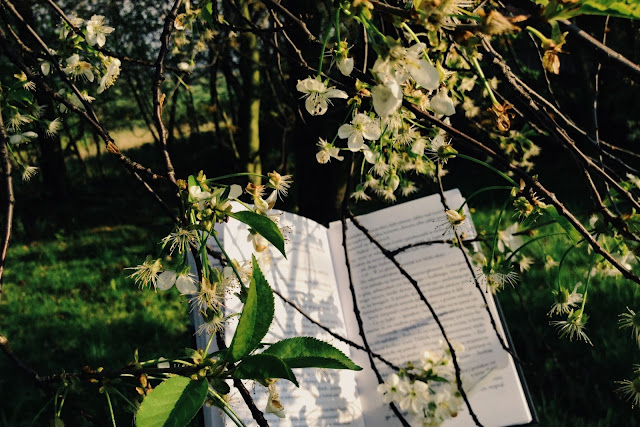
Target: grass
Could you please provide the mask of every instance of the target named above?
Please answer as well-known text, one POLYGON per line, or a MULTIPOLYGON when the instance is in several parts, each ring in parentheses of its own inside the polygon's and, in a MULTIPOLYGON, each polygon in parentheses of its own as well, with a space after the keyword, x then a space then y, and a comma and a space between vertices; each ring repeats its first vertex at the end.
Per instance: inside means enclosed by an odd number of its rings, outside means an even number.
MULTIPOLYGON (((560 236, 540 240, 522 251, 536 260, 530 270, 521 275, 521 281, 513 288, 507 287, 498 295, 517 351, 523 363, 523 369, 534 401, 541 425, 557 426, 561 425, 586 426, 640 425, 640 413, 616 393, 616 380, 631 379, 633 363, 637 363, 639 350, 630 335, 629 329, 620 330, 617 326, 618 316, 628 306, 633 307, 640 302, 640 288, 635 284, 620 277, 603 277, 600 273, 591 278, 585 311, 589 316, 586 331, 593 344, 560 338, 549 322, 562 319, 561 315, 550 318, 548 313, 553 303, 551 291, 557 287, 558 267, 545 271, 543 256, 550 255, 558 262, 570 244, 567 238, 560 236)), ((585 275, 592 260, 592 255, 583 244, 568 255, 560 273, 560 283, 571 290, 577 282, 586 283, 585 275)), ((493 233, 498 210, 486 208, 473 214, 478 229, 493 233)), ((539 229, 541 235, 562 231, 556 224, 539 229)))
MULTIPOLYGON (((122 169, 104 158, 105 176, 95 174, 67 200, 42 200, 33 184, 20 184, 15 235, 8 257, 3 298, 0 302, 0 334, 8 337, 15 352, 42 376, 80 370, 83 366, 117 368, 130 363, 137 348, 141 361, 162 354, 172 356, 191 344, 186 305, 174 289, 164 294, 138 290, 124 269, 143 262, 146 255, 157 253, 157 243, 172 227, 142 189, 131 185, 131 180, 122 169)), ((617 315, 640 302, 640 288, 619 278, 593 277, 586 311, 590 316, 587 331, 594 345, 559 339, 547 316, 552 302, 551 290, 556 285, 557 269, 546 272, 539 254, 549 254, 558 261, 567 247, 567 239, 555 237, 538 241, 525 250, 525 254, 538 257, 532 269, 525 273, 514 289, 506 288, 499 296, 542 425, 603 426, 640 425, 639 413, 616 395, 614 381, 629 378, 639 350, 630 338, 628 330, 617 330, 617 315)), ((54 407, 50 392, 35 387, 33 381, 5 357, 0 358, 0 426, 46 425, 53 419, 54 407)), ((66 425, 91 425, 79 413, 79 407, 86 407, 99 423, 109 419, 107 403, 96 384, 74 384, 70 389, 63 413, 66 425)), ((572 288, 576 282, 587 280, 582 275, 591 257, 583 250, 575 250, 567 259, 561 275, 562 283, 572 288)), ((498 201, 486 203, 487 194, 474 201, 474 221, 480 230, 493 231, 498 201)), ((205 166, 210 147, 180 151, 206 153, 196 160, 175 156, 179 177, 205 166)), ((123 398, 112 395, 119 425, 128 425, 133 417, 123 398)), ((150 144, 129 152, 131 157, 145 164, 157 162, 154 149, 150 144)), ((138 396, 132 386, 120 386, 130 400, 138 396)), ((95 159, 89 159, 89 168, 96 170, 95 159)), ((211 176, 228 171, 208 171, 211 176)), ((472 193, 461 184, 464 195, 472 193)))
MULTIPOLYGON (((81 370, 83 366, 113 368, 123 367, 132 360, 137 348, 142 361, 162 354, 169 356, 191 345, 186 302, 172 292, 162 293, 138 290, 125 268, 137 265, 150 253, 157 253, 157 242, 170 231, 171 226, 140 191, 116 175, 106 177, 112 185, 105 187, 99 179, 77 189, 73 199, 64 202, 39 200, 23 187, 18 197, 18 218, 15 225, 16 233, 8 256, 4 292, 0 307, 0 333, 8 338, 15 353, 42 376, 81 370)), ((47 424, 52 418, 54 409, 43 390, 36 388, 31 379, 2 356, 0 360, 0 402, 9 403, 0 405, 0 425, 10 426, 47 424)), ((78 384, 72 387, 67 401, 84 406, 100 421, 109 419, 105 396, 95 392, 98 385, 78 384)), ((129 425, 132 417, 123 400, 112 396, 118 411, 118 421, 129 425)), ((78 411, 67 406, 67 425, 82 424, 78 411)), ((133 400, 136 394, 132 386, 125 394, 133 400)))

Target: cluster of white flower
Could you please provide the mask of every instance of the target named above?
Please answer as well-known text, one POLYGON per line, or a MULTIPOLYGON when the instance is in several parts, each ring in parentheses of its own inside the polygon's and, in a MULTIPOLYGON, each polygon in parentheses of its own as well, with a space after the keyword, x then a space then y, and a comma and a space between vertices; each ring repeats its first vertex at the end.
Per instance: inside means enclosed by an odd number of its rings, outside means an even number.
MULTIPOLYGON (((396 112, 401 105, 404 98, 404 92, 413 97, 417 95, 421 98, 427 97, 430 92, 438 88, 440 84, 440 74, 437 68, 428 62, 426 55, 423 57, 426 47, 425 43, 416 43, 407 49, 398 43, 392 43, 386 55, 378 57, 372 69, 378 83, 371 91, 374 109, 379 116, 386 117, 396 112), (415 91, 414 83, 426 92, 415 91)), ((434 110, 437 114, 451 115, 455 113, 452 101, 446 96, 446 92, 441 91, 437 93, 443 99, 435 103, 438 110, 434 110)), ((425 101, 425 106, 429 103, 425 101)))
MULTIPOLYGON (((64 43, 60 52, 67 52, 62 67, 62 71, 74 80, 79 78, 92 84, 99 76, 97 93, 102 93, 114 84, 120 73, 121 61, 117 58, 105 55, 98 50, 105 45, 107 35, 111 34, 115 29, 105 24, 105 16, 99 15, 94 15, 86 22, 81 18, 74 16, 70 18, 71 25, 63 21, 60 32, 60 38, 64 43), (78 34, 84 24, 85 29, 82 35, 78 34)), ((82 108, 82 103, 76 94, 62 90, 58 93, 65 97, 75 106, 82 108)), ((50 74, 52 65, 49 59, 40 59, 40 69, 43 75, 47 76, 50 74)), ((89 95, 86 89, 81 91, 82 100, 90 102, 96 99, 89 95)), ((59 108, 63 114, 67 111, 67 107, 61 104, 59 108)), ((50 50, 50 54, 54 57, 59 53, 54 50, 50 50)))
POLYGON ((171 52, 179 61, 176 67, 183 72, 190 73, 196 68, 196 56, 208 50, 209 43, 219 33, 212 29, 212 25, 208 24, 201 25, 206 21, 203 17, 203 10, 199 8, 193 8, 189 0, 184 3, 184 11, 176 16, 174 23, 174 31, 172 34, 173 47, 171 52))
MULTIPOLYGON (((454 103, 445 87, 440 88, 441 81, 447 74, 431 63, 426 55, 426 45, 418 42, 406 48, 398 41, 386 40, 385 52, 379 55, 372 69, 376 84, 371 86, 360 82, 356 83, 357 94, 348 102, 356 107, 362 104, 362 98, 370 97, 372 110, 366 113, 355 108, 350 121, 340 126, 334 139, 330 142, 320 137, 316 157, 319 163, 328 163, 332 158, 343 160, 339 153, 341 149, 336 143, 337 138, 346 140, 346 150, 363 155, 363 171, 361 181, 352 196, 358 200, 369 200, 371 192, 389 201, 395 201, 398 192, 405 196, 418 190, 407 174, 412 173, 434 176, 436 168, 434 161, 445 162, 456 153, 445 134, 434 129, 420 130, 414 123, 415 115, 401 104, 406 99, 424 110, 428 109, 441 116, 448 116, 455 113, 454 103), (370 165, 369 169, 364 168, 366 164, 370 165)), ((297 89, 304 94, 306 110, 312 115, 322 115, 326 113, 333 99, 347 99, 347 93, 328 84, 318 78, 310 77, 298 82, 297 89)), ((348 57, 346 42, 340 41, 336 53, 336 63, 342 74, 349 75, 353 69, 353 59, 348 57)))
MULTIPOLYGON (((412 425, 429 426, 438 426, 448 419, 457 416, 463 404, 463 400, 456 384, 454 367, 451 354, 446 343, 441 343, 441 350, 434 352, 426 351, 419 362, 408 363, 406 368, 390 375, 384 383, 378 386, 378 391, 382 396, 384 403, 396 403, 402 411, 408 411, 413 420, 412 425)), ((465 350, 457 343, 454 348, 457 353, 465 350)))
MULTIPOLYGON (((143 264, 132 268, 134 272, 130 275, 141 288, 152 287, 157 290, 166 291, 174 287, 182 294, 192 297, 193 309, 197 310, 203 315, 204 321, 197 332, 214 333, 223 326, 228 317, 223 315, 222 310, 225 297, 240 287, 244 289, 252 274, 252 263, 249 259, 241 262, 229 258, 227 265, 221 268, 210 264, 207 256, 200 248, 204 246, 209 235, 215 235, 214 226, 216 222, 225 221, 232 212, 233 207, 231 202, 238 199, 243 193, 242 186, 236 185, 214 187, 201 171, 197 177, 190 177, 188 182, 179 179, 178 185, 181 189, 185 212, 190 220, 190 225, 186 227, 179 227, 162 240, 162 247, 170 257, 171 268, 164 268, 162 258, 153 259, 149 257, 143 264), (187 258, 188 253, 194 250, 200 254, 202 279, 199 284, 192 274, 187 258)), ((250 209, 257 214, 266 216, 277 224, 279 217, 271 212, 279 196, 286 196, 291 184, 291 176, 274 172, 267 174, 268 182, 264 185, 248 184, 245 191, 252 197, 254 204, 250 209), (267 188, 273 190, 267 198, 263 197, 267 188)), ((270 260, 268 250, 269 242, 261 234, 250 228, 248 238, 253 244, 256 259, 262 267, 266 267, 270 260)))

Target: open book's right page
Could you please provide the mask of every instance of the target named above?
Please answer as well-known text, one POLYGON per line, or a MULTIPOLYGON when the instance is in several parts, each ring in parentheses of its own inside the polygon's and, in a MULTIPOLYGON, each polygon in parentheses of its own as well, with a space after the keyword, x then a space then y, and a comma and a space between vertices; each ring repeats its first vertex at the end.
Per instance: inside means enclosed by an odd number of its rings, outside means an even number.
MULTIPOLYGON (((474 412, 484 426, 504 426, 530 423, 532 417, 512 358, 502 347, 491 324, 487 305, 500 334, 504 337, 493 298, 482 286, 478 288, 459 248, 444 243, 418 246, 401 252, 396 256, 400 264, 417 282, 442 324, 449 339, 464 345, 465 351, 458 355, 464 386, 474 412)), ((409 361, 418 361, 425 350, 437 350, 443 337, 432 315, 411 284, 366 236, 348 220, 346 238, 353 285, 367 340, 372 350, 398 366, 403 366, 409 361)), ((453 236, 438 195, 433 195, 360 216, 358 220, 381 245, 390 250, 421 242, 447 239, 453 236)), ((366 369, 356 376, 367 427, 395 425, 399 422, 377 392, 378 382, 365 352, 353 351, 353 360, 366 369)), ((335 222, 330 225, 329 236, 341 300, 349 337, 356 342, 362 343, 353 305, 344 249, 341 222, 335 222)), ((458 416, 445 422, 446 427, 475 425, 466 408, 458 416)), ((457 209, 463 204, 463 198, 458 190, 449 190, 445 195, 450 209, 457 209)), ((469 219, 458 229, 468 237, 476 235, 469 219)), ((385 380, 392 371, 377 360, 376 365, 385 380)))

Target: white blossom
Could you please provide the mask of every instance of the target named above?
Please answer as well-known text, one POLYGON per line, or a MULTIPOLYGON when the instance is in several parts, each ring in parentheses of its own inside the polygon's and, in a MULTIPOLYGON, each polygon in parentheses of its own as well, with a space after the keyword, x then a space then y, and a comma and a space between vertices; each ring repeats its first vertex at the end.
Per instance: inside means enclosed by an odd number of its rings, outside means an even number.
POLYGON ((114 28, 106 25, 105 22, 105 17, 101 15, 93 15, 89 21, 87 21, 86 28, 87 32, 86 39, 88 44, 92 46, 96 44, 100 47, 104 46, 106 39, 106 35, 114 31, 114 28))
POLYGON ((281 418, 286 418, 286 415, 278 393, 277 392, 275 387, 275 383, 271 383, 268 387, 269 394, 265 411, 267 413, 271 413, 281 418))
POLYGON ((504 230, 500 230, 498 233, 498 238, 497 247, 499 251, 504 253, 507 248, 513 250, 517 249, 523 244, 523 240, 521 236, 514 235, 518 229, 518 223, 516 222, 504 230))
POLYGON ((37 174, 39 168, 37 167, 27 165, 24 169, 22 174, 22 178, 23 182, 29 182, 31 178, 37 174))
POLYGON ((379 57, 374 64, 373 71, 381 81, 385 81, 389 82, 391 78, 401 85, 411 78, 419 85, 428 90, 433 90, 438 87, 440 75, 436 67, 420 57, 426 48, 425 43, 417 43, 408 48, 398 45, 392 47, 386 57, 379 57))
POLYGON ((183 61, 177 64, 179 65, 177 66, 179 70, 187 72, 191 70, 191 67, 189 63, 183 61))
POLYGON ((79 76, 83 77, 90 82, 93 82, 94 78, 94 75, 92 71, 92 66, 90 63, 81 60, 79 54, 73 54, 65 60, 67 65, 63 70, 65 74, 70 75, 74 78, 79 76))
POLYGON ((114 57, 105 57, 103 60, 103 65, 105 66, 106 70, 100 81, 98 92, 101 93, 108 88, 114 84, 116 80, 120 73, 121 61, 114 57))
POLYGON ((405 384, 406 380, 401 378, 395 373, 388 377, 386 381, 382 384, 378 385, 377 390, 382 396, 383 402, 388 403, 398 401, 403 397, 405 392, 408 388, 408 384, 405 384))
POLYGON ((574 309, 583 301, 583 294, 576 291, 581 286, 581 282, 578 282, 570 294, 566 288, 562 287, 558 290, 551 291, 553 292, 555 301, 548 314, 550 316, 554 314, 560 315, 571 312, 574 309))
POLYGON ((376 140, 380 138, 381 132, 379 121, 377 119, 373 120, 368 116, 362 113, 357 113, 350 124, 343 124, 338 130, 338 135, 340 138, 348 140, 348 148, 354 152, 360 151, 364 145, 364 140, 376 140))
POLYGON ((156 285, 156 289, 161 291, 165 291, 169 289, 174 286, 178 274, 174 271, 167 270, 158 275, 158 279, 156 285))
POLYGON ((428 405, 430 398, 429 388, 427 384, 421 381, 414 381, 409 387, 404 397, 399 402, 400 409, 405 410, 409 409, 412 413, 416 414, 422 411, 423 408, 428 405))
MULTIPOLYGON (((69 19, 70 23, 73 27, 78 28, 83 24, 84 20, 76 15, 72 15, 69 19)), ((68 35, 72 30, 65 22, 62 27, 61 30, 60 37, 63 39, 67 37, 68 35)))
POLYGON ((20 144, 26 142, 32 141, 38 137, 38 134, 32 131, 27 131, 27 132, 16 134, 10 136, 9 141, 12 144, 20 144))
POLYGON ((178 273, 174 271, 168 270, 161 273, 158 277, 156 288, 161 291, 166 291, 175 285, 179 292, 184 295, 190 295, 198 293, 198 287, 192 277, 187 273, 178 273))
POLYGON ((336 65, 341 73, 345 76, 349 76, 353 70, 354 66, 354 59, 349 57, 344 56, 337 58, 336 65))
POLYGON ((236 184, 232 184, 230 187, 229 193, 228 195, 228 199, 236 199, 242 195, 243 191, 242 187, 240 185, 236 184))
POLYGON ((341 161, 345 158, 339 155, 340 149, 322 138, 321 137, 316 145, 320 149, 316 154, 317 161, 321 164, 325 164, 329 162, 332 157, 340 161, 341 161))
POLYGON ((62 120, 59 116, 53 120, 48 122, 45 130, 45 134, 50 137, 54 136, 58 134, 62 126, 62 120))
POLYGON ((305 106, 308 112, 312 115, 324 115, 328 109, 328 105, 331 103, 330 98, 339 98, 344 99, 348 98, 347 93, 334 87, 328 88, 325 83, 318 79, 310 77, 309 78, 299 81, 296 86, 297 90, 303 93, 303 97, 306 98, 305 102, 305 106))

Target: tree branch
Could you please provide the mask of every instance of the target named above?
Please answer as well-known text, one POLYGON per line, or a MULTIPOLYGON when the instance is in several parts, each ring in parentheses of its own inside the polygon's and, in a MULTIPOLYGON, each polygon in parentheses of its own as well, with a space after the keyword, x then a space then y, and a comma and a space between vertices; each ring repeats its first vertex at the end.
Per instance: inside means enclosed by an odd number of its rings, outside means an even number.
POLYGON ((637 82, 640 82, 640 65, 634 63, 621 54, 608 47, 578 27, 574 24, 567 20, 560 20, 559 22, 572 34, 577 37, 592 49, 592 51, 602 58, 607 60, 621 67, 630 73, 630 77, 637 82))
POLYGON ((467 134, 445 123, 431 114, 409 104, 409 109, 415 113, 418 117, 421 117, 447 132, 455 139, 467 143, 483 152, 491 157, 504 168, 511 172, 524 181, 527 186, 533 191, 539 192, 542 196, 547 198, 553 206, 555 206, 559 214, 567 219, 572 226, 579 232, 596 252, 601 255, 617 269, 626 278, 640 285, 640 278, 632 272, 628 270, 596 241, 596 240, 582 224, 557 198, 554 193, 545 188, 541 183, 516 166, 512 164, 501 155, 481 142, 467 134))
POLYGON ((153 102, 154 118, 158 132, 159 140, 169 179, 172 183, 176 184, 175 171, 168 151, 167 140, 167 132, 162 119, 162 109, 165 96, 162 92, 162 83, 164 79, 164 61, 168 51, 170 37, 174 27, 174 22, 179 8, 183 0, 176 0, 171 10, 166 17, 161 38, 160 36, 161 45, 155 65, 156 67, 153 85, 153 102))
POLYGON ((15 203, 15 199, 11 174, 12 169, 10 160, 8 147, 9 139, 3 121, 1 107, 0 109, 0 165, 2 168, 2 174, 4 179, 5 197, 5 221, 0 250, 0 300, 2 299, 3 287, 3 275, 9 244, 11 238, 13 217, 15 203))

